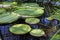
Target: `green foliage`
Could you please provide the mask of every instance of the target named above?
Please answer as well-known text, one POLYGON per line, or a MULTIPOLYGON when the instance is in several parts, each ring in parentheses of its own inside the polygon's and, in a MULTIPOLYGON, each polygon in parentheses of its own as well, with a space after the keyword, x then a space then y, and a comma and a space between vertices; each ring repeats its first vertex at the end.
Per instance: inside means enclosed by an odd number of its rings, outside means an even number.
POLYGON ((14 33, 15 34, 24 34, 28 33, 31 29, 29 25, 25 24, 15 24, 17 25, 13 25, 13 26, 9 28, 10 32, 14 33))
POLYGON ((59 29, 50 40, 60 40, 60 29, 59 29))
POLYGON ((0 14, 0 24, 9 23, 11 23, 17 20, 19 16, 17 14, 13 13, 9 14, 11 13, 2 13, 4 14, 0 14))
POLYGON ((53 20, 53 18, 52 17, 48 17, 45 19, 49 20, 53 20))
POLYGON ((52 18, 60 21, 60 13, 58 14, 54 14, 56 15, 51 16, 52 18))
POLYGON ((0 8, 0 14, 4 13, 6 10, 4 8, 0 8))

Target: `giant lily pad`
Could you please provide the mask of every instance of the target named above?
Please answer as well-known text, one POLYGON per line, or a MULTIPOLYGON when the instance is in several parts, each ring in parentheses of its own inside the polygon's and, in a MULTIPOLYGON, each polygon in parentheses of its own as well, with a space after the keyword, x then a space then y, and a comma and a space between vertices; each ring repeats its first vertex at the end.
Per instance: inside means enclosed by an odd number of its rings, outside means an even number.
POLYGON ((11 23, 17 20, 19 17, 17 14, 13 13, 9 14, 11 13, 3 13, 5 14, 1 14, 0 17, 0 24, 7 23, 11 23))
POLYGON ((37 18, 26 18, 25 22, 29 24, 36 24, 40 22, 41 21, 37 18))
POLYGON ((31 29, 29 25, 25 24, 15 24, 17 25, 12 25, 14 26, 10 27, 10 30, 9 28, 10 32, 14 33, 15 34, 24 34, 28 33, 31 29))
POLYGON ((41 16, 44 12, 44 11, 42 7, 37 7, 33 5, 28 3, 30 5, 26 5, 25 3, 25 5, 20 7, 19 9, 14 11, 14 12, 18 14, 22 17, 36 17, 41 16))
POLYGON ((33 36, 39 37, 45 35, 45 32, 43 30, 39 29, 34 29, 29 33, 33 36))

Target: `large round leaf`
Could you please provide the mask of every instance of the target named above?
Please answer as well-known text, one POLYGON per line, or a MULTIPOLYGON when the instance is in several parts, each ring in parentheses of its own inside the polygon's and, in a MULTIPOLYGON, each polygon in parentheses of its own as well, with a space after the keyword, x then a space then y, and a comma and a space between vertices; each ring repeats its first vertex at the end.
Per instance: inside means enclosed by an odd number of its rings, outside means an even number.
POLYGON ((39 37, 44 35, 45 33, 43 30, 39 29, 34 29, 29 33, 33 36, 39 37))
POLYGON ((13 11, 18 14, 22 17, 36 17, 41 16, 44 12, 43 8, 41 7, 36 7, 35 3, 34 5, 28 3, 28 5, 26 4, 22 4, 25 5, 18 8, 20 9, 13 11))
POLYGON ((25 22, 29 24, 36 24, 40 22, 41 21, 37 18, 26 18, 25 22))
POLYGON ((12 25, 14 26, 10 27, 10 30, 9 28, 10 32, 14 33, 15 34, 24 34, 28 33, 31 29, 29 25, 25 24, 15 24, 17 25, 12 25))
POLYGON ((17 14, 13 13, 9 14, 11 13, 3 13, 5 14, 1 14, 0 17, 0 24, 7 23, 11 23, 17 20, 19 17, 17 14))

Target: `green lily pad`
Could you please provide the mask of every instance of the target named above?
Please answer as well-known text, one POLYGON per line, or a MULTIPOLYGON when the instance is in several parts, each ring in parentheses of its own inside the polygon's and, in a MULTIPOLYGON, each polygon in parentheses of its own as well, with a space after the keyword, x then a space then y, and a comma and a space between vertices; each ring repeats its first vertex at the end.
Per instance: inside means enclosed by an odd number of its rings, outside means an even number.
POLYGON ((1 14, 0 17, 0 24, 9 23, 11 23, 17 20, 19 17, 17 14, 13 13, 9 14, 11 13, 3 13, 5 14, 1 14))
POLYGON ((30 33, 30 35, 37 37, 39 37, 45 35, 45 32, 43 30, 39 29, 33 29, 30 33))
POLYGON ((24 7, 28 6, 31 7, 39 7, 39 5, 35 3, 25 3, 21 5, 24 7))
POLYGON ((37 10, 29 9, 21 9, 17 10, 14 12, 18 14, 22 17, 36 17, 40 16, 45 12, 41 9, 35 9, 37 10))
POLYGON ((25 3, 20 6, 23 8, 37 8, 37 7, 41 9, 45 9, 42 7, 38 7, 40 6, 36 3, 25 3))
POLYGON ((25 24, 15 24, 17 25, 13 25, 13 26, 9 28, 10 32, 14 33, 15 34, 24 34, 28 33, 31 29, 29 25, 25 24))
POLYGON ((37 18, 26 18, 25 22, 29 24, 36 24, 40 22, 41 21, 37 18))
POLYGON ((34 5, 27 3, 30 5, 24 4, 22 5, 24 6, 20 6, 19 9, 14 11, 14 12, 18 14, 22 17, 36 17, 41 16, 44 12, 43 8, 42 7, 38 7, 34 6, 35 4, 34 5))
POLYGON ((49 20, 53 20, 53 18, 51 17, 49 17, 45 19, 49 20))

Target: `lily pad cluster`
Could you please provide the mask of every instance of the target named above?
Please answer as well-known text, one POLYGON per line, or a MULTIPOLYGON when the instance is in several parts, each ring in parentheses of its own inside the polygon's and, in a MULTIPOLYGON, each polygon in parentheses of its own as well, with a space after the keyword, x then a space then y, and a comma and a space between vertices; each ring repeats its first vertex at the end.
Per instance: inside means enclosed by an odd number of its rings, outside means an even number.
POLYGON ((17 4, 17 2, 3 2, 0 4, 0 8, 2 8, 10 10, 11 8, 11 11, 13 7, 14 8, 17 4))
POLYGON ((10 32, 14 34, 21 35, 27 34, 29 31, 30 35, 38 37, 45 35, 45 32, 41 29, 32 29, 29 25, 25 24, 15 24, 17 25, 13 25, 13 26, 9 28, 10 32))
POLYGON ((36 35, 37 37, 43 36, 46 33, 42 30, 41 29, 38 29, 34 31, 31 27, 30 25, 28 25, 28 24, 36 24, 40 22, 40 19, 34 17, 39 17, 40 16, 43 15, 44 12, 44 8, 43 7, 39 7, 39 5, 35 3, 24 3, 20 5, 17 5, 17 3, 16 2, 3 2, 2 4, 0 4, 1 11, 0 11, 0 24, 6 24, 7 23, 8 24, 9 23, 15 22, 16 20, 18 20, 19 18, 24 18, 25 19, 25 23, 27 23, 27 24, 21 24, 19 23, 19 24, 16 24, 12 26, 9 28, 9 31, 14 34, 23 35, 28 33, 33 36, 36 35), (33 35, 33 33, 35 34, 33 35), (10 10, 8 11, 8 10, 10 10), (38 31, 40 31, 38 32, 38 31), (32 31, 33 31, 33 32, 32 31), (37 31, 37 32, 36 32, 37 31), (34 32, 35 32, 35 33, 34 32))
POLYGON ((44 8, 43 7, 39 7, 39 5, 35 3, 24 3, 20 5, 16 5, 18 4, 15 2, 4 2, 0 5, 2 8, 0 10, 1 10, 0 15, 0 24, 11 23, 17 20, 18 20, 19 17, 25 18, 29 17, 27 18, 34 17, 38 17, 42 15, 43 15, 44 11, 44 8), (16 9, 16 10, 15 11, 15 9, 16 9), (9 10, 9 11, 8 12, 8 10, 9 10), (13 11, 12 12, 12 10, 13 10, 13 11), (2 13, 3 13, 3 14, 2 15, 2 13))
MULTIPOLYGON (((8 24, 9 23, 15 22, 16 20, 18 20, 18 19, 21 20, 20 18, 25 19, 24 21, 25 22, 25 24, 21 24, 19 23, 19 24, 16 24, 10 27, 9 30, 11 33, 13 33, 13 34, 23 35, 28 33, 33 36, 40 37, 45 35, 45 31, 43 29, 39 29, 37 28, 37 29, 33 29, 33 28, 31 28, 31 25, 34 25, 40 23, 40 18, 39 17, 41 17, 44 14, 44 7, 39 7, 39 5, 35 3, 23 3, 21 5, 17 5, 17 2, 3 2, 2 4, 0 4, 0 7, 1 9, 0 9, 1 11, 0 11, 0 24, 6 24, 7 23, 8 24), (8 11, 9 10, 9 11, 8 11)), ((47 18, 45 18, 50 21, 50 20, 56 19, 56 20, 59 20, 60 21, 60 14, 59 14, 60 12, 55 12, 54 10, 55 14, 47 18), (56 13, 58 13, 56 14, 56 13)), ((44 26, 46 25, 43 24, 44 26)), ((44 20, 43 20, 44 21, 44 20)), ((46 20, 45 21, 46 21, 46 20)), ((46 22, 45 22, 46 23, 46 22)))
POLYGON ((56 14, 51 17, 53 18, 60 21, 60 13, 58 14, 56 14))

